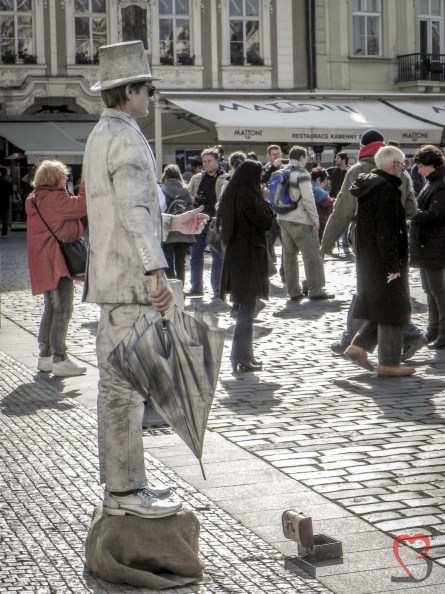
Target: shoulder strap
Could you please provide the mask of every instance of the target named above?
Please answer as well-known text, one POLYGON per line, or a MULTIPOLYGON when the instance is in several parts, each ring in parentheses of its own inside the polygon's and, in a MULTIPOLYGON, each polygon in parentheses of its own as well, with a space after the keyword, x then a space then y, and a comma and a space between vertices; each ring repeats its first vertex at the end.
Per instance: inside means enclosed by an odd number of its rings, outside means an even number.
POLYGON ((60 241, 52 230, 46 222, 44 218, 42 216, 38 208, 36 199, 35 199, 32 201, 35 207, 38 214, 42 221, 53 236, 57 241, 60 241))

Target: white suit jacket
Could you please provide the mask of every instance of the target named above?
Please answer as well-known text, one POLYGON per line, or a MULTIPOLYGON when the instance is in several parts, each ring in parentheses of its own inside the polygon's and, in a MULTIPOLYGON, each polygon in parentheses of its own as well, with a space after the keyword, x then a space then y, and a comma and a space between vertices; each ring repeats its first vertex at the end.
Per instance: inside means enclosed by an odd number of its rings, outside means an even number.
POLYGON ((171 216, 161 214, 158 197, 154 156, 148 143, 135 120, 127 112, 106 108, 88 139, 85 151, 83 169, 86 190, 89 232, 89 256, 83 297, 85 301, 99 303, 132 304, 147 304, 151 303, 149 281, 146 275, 149 271, 168 267, 160 244, 166 237, 170 228, 171 216))

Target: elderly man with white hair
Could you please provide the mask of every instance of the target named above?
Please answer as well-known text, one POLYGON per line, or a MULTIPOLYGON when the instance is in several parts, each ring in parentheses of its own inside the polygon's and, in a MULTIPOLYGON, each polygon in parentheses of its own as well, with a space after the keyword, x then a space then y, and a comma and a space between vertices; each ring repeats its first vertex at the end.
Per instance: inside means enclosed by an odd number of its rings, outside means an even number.
POLYGON ((350 190, 357 200, 357 228, 356 245, 357 267, 357 298, 354 310, 354 317, 365 320, 344 354, 347 358, 364 369, 373 370, 367 354, 378 346, 378 375, 383 376, 408 376, 415 372, 414 368, 401 364, 402 352, 402 326, 409 322, 411 311, 408 278, 408 238, 405 211, 401 201, 401 178, 404 168, 405 154, 395 146, 380 147, 375 156, 376 168, 372 172, 359 175, 350 190))

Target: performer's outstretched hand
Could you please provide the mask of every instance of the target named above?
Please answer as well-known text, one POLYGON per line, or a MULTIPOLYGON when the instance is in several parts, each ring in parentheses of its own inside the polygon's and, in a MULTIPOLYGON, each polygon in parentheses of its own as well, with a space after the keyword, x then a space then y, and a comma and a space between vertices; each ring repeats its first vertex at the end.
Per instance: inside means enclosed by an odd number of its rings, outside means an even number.
POLYGON ((177 231, 186 234, 198 234, 203 230, 209 219, 208 215, 201 213, 204 207, 202 204, 200 207, 182 214, 173 216, 170 231, 177 231))

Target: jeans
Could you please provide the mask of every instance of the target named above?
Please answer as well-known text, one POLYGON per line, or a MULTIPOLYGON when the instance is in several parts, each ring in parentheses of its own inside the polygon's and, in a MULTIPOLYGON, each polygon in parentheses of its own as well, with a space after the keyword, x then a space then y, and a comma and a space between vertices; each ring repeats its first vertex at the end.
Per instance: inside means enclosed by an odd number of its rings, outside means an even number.
POLYGON ((102 305, 96 341, 99 373, 98 416, 99 457, 100 483, 106 483, 107 491, 120 492, 144 488, 147 484, 142 435, 142 425, 144 413, 144 399, 121 375, 115 367, 108 362, 109 354, 131 330, 139 316, 145 315, 149 322, 160 317, 152 306, 129 304, 127 305, 102 305))
POLYGON ((438 335, 445 337, 445 269, 432 269, 420 268, 420 272, 422 287, 426 294, 428 309, 428 325, 427 330, 428 334, 433 336, 438 335))
POLYGON ((171 243, 163 243, 163 250, 169 267, 166 271, 167 278, 181 280, 184 285, 185 281, 185 265, 187 252, 190 244, 182 242, 175 242, 171 243))
POLYGON ((49 357, 52 353, 55 364, 67 358, 66 341, 66 337, 69 323, 73 310, 73 306, 74 284, 72 280, 66 277, 62 277, 57 288, 51 291, 44 293, 44 310, 40 324, 38 339, 41 357, 49 357))
MULTIPOLYGON (((197 242, 191 245, 190 267, 191 271, 191 291, 199 293, 203 293, 203 281, 204 259, 204 254, 206 246, 206 241, 207 229, 204 229, 200 234, 195 236, 197 242)), ((219 252, 212 248, 211 249, 212 262, 211 269, 211 284, 214 295, 219 296, 221 276, 224 257, 224 252, 219 252)))
POLYGON ((283 250, 285 280, 288 293, 290 297, 296 297, 301 296, 302 292, 299 280, 299 267, 298 252, 301 252, 303 260, 308 288, 309 298, 314 297, 323 293, 323 288, 325 284, 324 266, 322 257, 320 253, 320 246, 317 234, 310 225, 285 221, 280 219, 281 238, 283 250))
POLYGON ((391 366, 397 366, 401 364, 402 348, 402 325, 377 324, 377 322, 365 321, 351 343, 364 349, 368 352, 372 352, 378 343, 378 359, 380 365, 391 366))
MULTIPOLYGON (((340 343, 342 348, 345 349, 350 345, 354 337, 364 322, 362 319, 354 318, 353 313, 354 307, 357 297, 358 296, 354 295, 348 310, 346 328, 342 335, 340 343)), ((422 336, 422 332, 413 324, 409 323, 410 324, 404 324, 402 328, 403 344, 404 349, 408 348, 412 343, 416 341, 422 336)))
POLYGON ((232 346, 231 357, 232 361, 245 362, 250 362, 253 357, 253 324, 254 316, 257 306, 257 298, 251 301, 239 304, 238 311, 232 346))

